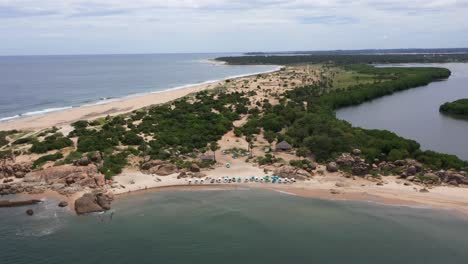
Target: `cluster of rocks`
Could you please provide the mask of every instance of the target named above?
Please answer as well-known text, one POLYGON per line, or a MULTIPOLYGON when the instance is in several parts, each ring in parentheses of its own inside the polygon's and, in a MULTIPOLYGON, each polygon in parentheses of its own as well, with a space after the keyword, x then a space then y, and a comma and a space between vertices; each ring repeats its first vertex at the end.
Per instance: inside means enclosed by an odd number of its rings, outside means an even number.
POLYGON ((102 156, 100 152, 93 152, 86 156, 85 156, 73 162, 75 163, 72 163, 76 166, 87 166, 93 163, 96 164, 100 164, 102 161, 102 156))
POLYGON ((97 192, 92 193, 87 193, 82 196, 76 200, 74 206, 75 206, 75 210, 77 214, 84 214, 96 212, 101 212, 106 211, 111 209, 111 203, 114 199, 113 195, 109 193, 97 192))
POLYGON ((100 173, 94 163, 87 166, 79 166, 67 165, 51 167, 43 170, 34 171, 27 173, 24 177, 22 182, 11 183, 9 182, 0 185, 0 195, 23 193, 28 193, 33 194, 42 193, 47 189, 54 190, 61 194, 66 195, 75 193, 84 190, 85 188, 98 189, 104 188, 107 183, 104 176, 100 173))
POLYGON ((180 172, 179 171, 176 165, 159 160, 149 160, 151 161, 144 162, 141 166, 140 168, 143 173, 150 174, 155 174, 159 176, 167 176, 173 174, 180 172))
POLYGON ((443 170, 434 172, 430 170, 426 170, 422 164, 416 161, 411 159, 391 161, 385 161, 375 160, 371 165, 359 156, 361 154, 360 150, 355 149, 352 154, 346 153, 341 154, 336 160, 336 162, 331 162, 326 165, 327 172, 336 172, 340 169, 345 169, 350 170, 353 175, 360 176, 367 176, 371 171, 384 172, 390 172, 397 173, 402 178, 414 182, 418 182, 428 184, 438 184, 443 182, 453 185, 468 184, 468 178, 466 172, 451 170, 445 171, 443 170))
POLYGON ((24 178, 27 173, 31 172, 32 168, 31 170, 32 165, 29 163, 8 163, 0 165, 0 179, 5 178, 11 177, 20 178, 24 178))
POLYGON ((285 178, 293 178, 297 179, 302 180, 312 177, 312 174, 308 171, 307 170, 288 165, 284 165, 274 170, 274 175, 276 175, 285 178))

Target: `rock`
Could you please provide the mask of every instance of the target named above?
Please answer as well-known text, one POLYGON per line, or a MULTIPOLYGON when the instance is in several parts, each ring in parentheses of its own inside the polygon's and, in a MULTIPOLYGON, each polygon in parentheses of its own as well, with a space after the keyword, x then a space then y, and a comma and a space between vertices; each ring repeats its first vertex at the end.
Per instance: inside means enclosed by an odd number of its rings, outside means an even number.
POLYGON ((406 186, 410 186, 411 184, 407 182, 405 182, 404 185, 406 186))
POLYGON ((90 161, 94 163, 100 163, 102 160, 102 156, 100 152, 96 151, 91 153, 90 152, 89 157, 90 161))
POLYGON ((368 174, 369 172, 369 166, 368 164, 363 162, 361 162, 354 164, 352 167, 352 171, 353 175, 360 176, 364 176, 368 174))
POLYGON ((96 184, 98 187, 102 187, 105 186, 106 183, 105 176, 101 174, 96 174, 95 176, 94 174, 94 179, 96 184))
POLYGON ((438 183, 440 180, 439 176, 435 175, 437 174, 431 173, 427 173, 423 175, 424 179, 424 182, 431 183, 438 183))
POLYGON ((354 164, 355 160, 355 158, 348 153, 343 153, 337 158, 336 163, 341 166, 352 166, 354 164))
MULTIPOLYGON (((104 211, 103 206, 102 208, 100 204, 98 204, 97 197, 95 194, 89 193, 87 193, 75 201, 75 210, 77 214, 85 214, 95 212, 100 212, 104 211)), ((106 205, 102 199, 101 202, 105 205, 106 205)))
POLYGON ((26 174, 26 172, 24 171, 16 171, 14 174, 15 177, 18 178, 24 178, 26 174))
POLYGON ((64 208, 62 207, 67 207, 68 206, 68 202, 64 201, 60 201, 62 202, 59 202, 58 206, 64 208))
POLYGON ((406 161, 404 160, 395 160, 397 161, 393 162, 394 165, 399 166, 405 166, 406 165, 406 161))
POLYGON ((333 194, 338 195, 336 194, 341 194, 341 192, 337 190, 333 189, 330 189, 330 193, 333 194))
POLYGON ((405 170, 406 175, 411 176, 415 175, 417 172, 417 170, 415 166, 409 166, 406 170, 406 172, 405 170))
POLYGON ((274 170, 274 174, 284 178, 291 178, 304 179, 309 178, 312 176, 311 175, 308 171, 301 169, 288 165, 284 165, 284 166, 278 168, 274 170))
POLYGON ((182 173, 181 171, 177 177, 178 179, 185 178, 187 177, 187 173, 184 171, 182 171, 182 173))
POLYGON ((416 177, 414 176, 408 176, 406 179, 409 181, 414 181, 416 177))
POLYGON ((352 152, 353 155, 357 156, 361 155, 362 151, 359 149, 353 149, 352 152))
POLYGON ((149 170, 152 173, 156 174, 160 176, 167 176, 175 173, 179 170, 177 170, 177 166, 173 164, 165 164, 158 166, 156 170, 154 167, 149 170))
POLYGON ((190 171, 193 172, 200 172, 200 168, 197 164, 193 163, 192 163, 190 167, 190 171))
POLYGON ((26 212, 27 215, 31 216, 35 213, 34 212, 32 209, 28 209, 26 212))
POLYGON ((70 177, 76 181, 85 178, 92 176, 98 173, 98 169, 95 165, 91 165, 79 167, 74 166, 70 165, 63 165, 61 166, 51 167, 46 169, 32 172, 28 173, 24 178, 24 182, 32 183, 36 183, 43 182, 48 184, 59 183, 66 183, 68 177, 70 177))
POLYGON ((87 166, 92 163, 91 162, 88 158, 89 157, 84 156, 86 157, 79 158, 81 159, 75 161, 74 164, 76 166, 87 166))
POLYGON ((329 162, 326 166, 327 171, 330 172, 337 172, 338 170, 338 168, 337 163, 333 162, 329 162))
POLYGON ((141 169, 144 170, 150 170, 152 168, 159 166, 163 164, 163 161, 159 160, 150 160, 142 164, 141 169))
POLYGON ((424 188, 422 190, 421 188, 419 192, 423 193, 427 193, 430 191, 428 189, 424 188))
POLYGON ((414 167, 416 171, 416 173, 417 173, 421 172, 423 168, 422 164, 414 160, 408 159, 406 161, 408 165, 414 167))
POLYGON ((375 185, 379 186, 383 186, 384 185, 383 182, 379 182, 375 185))
POLYGON ((111 203, 113 199, 109 196, 104 194, 98 194, 97 196, 96 194, 96 199, 97 203, 102 209, 106 210, 110 210, 111 208, 111 203))
POLYGON ((311 162, 308 167, 308 170, 313 171, 311 170, 316 170, 317 168, 317 163, 313 162, 311 162))

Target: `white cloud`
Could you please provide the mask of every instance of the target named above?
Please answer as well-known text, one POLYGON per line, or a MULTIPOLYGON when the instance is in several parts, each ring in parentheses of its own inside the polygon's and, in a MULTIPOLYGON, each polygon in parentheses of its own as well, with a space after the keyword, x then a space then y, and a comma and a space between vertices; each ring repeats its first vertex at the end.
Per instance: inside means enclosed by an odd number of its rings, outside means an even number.
POLYGON ((86 53, 107 52, 103 50, 92 51, 93 47, 105 47, 108 38, 109 52, 122 51, 132 52, 213 51, 248 50, 358 48, 403 47, 414 45, 422 47, 433 46, 468 46, 468 26, 465 21, 468 8, 468 0, 377 0, 358 0, 354 1, 338 0, 175 0, 0 0, 0 34, 11 36, 8 40, 0 46, 0 54, 13 53, 36 53, 47 52, 68 53, 82 52, 86 53), (52 44, 49 39, 63 39, 62 43, 52 44), (393 38, 378 37, 387 35, 393 38), (115 43, 119 43, 119 47, 114 47, 115 43))

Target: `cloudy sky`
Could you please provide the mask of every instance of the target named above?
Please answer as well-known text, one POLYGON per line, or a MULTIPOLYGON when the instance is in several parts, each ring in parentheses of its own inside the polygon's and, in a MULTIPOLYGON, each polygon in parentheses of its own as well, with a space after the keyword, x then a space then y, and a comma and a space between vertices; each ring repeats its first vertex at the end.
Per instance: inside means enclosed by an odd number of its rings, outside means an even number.
POLYGON ((149 53, 255 51, 316 50, 378 48, 407 48, 468 47, 468 0, 358 0, 354 1, 340 0, 155 0, 0 0, 0 55, 31 54, 90 54, 113 53, 149 53))

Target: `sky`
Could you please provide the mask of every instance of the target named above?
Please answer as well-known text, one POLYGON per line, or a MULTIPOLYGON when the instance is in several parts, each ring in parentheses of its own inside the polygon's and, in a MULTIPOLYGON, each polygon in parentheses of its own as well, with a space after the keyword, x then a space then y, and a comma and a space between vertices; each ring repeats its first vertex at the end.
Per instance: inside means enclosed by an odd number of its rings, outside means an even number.
POLYGON ((468 47, 468 0, 358 0, 354 1, 336 0, 161 0, 0 0, 0 55, 94 54, 146 53, 227 52, 318 50, 385 48, 435 48, 468 47))

